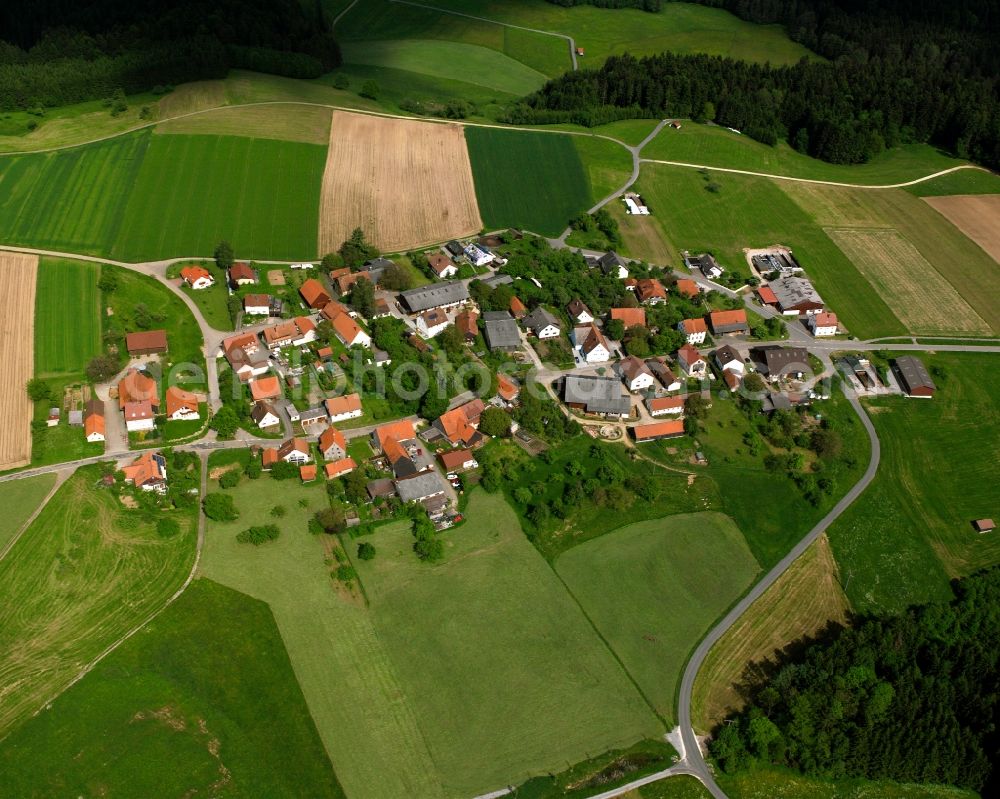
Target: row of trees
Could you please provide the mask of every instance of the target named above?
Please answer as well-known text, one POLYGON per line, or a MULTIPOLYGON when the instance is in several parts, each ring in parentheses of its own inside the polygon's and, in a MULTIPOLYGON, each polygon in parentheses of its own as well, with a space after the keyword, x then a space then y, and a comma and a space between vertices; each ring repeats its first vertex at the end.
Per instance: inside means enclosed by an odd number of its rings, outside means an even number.
POLYGON ((724 771, 739 772, 760 763, 785 765, 822 778, 859 777, 913 783, 944 783, 980 791, 983 796, 995 796, 1000 788, 1000 775, 995 768, 1000 740, 1000 663, 996 654, 1000 646, 1000 567, 954 582, 955 600, 912 608, 899 615, 867 618, 808 646, 800 655, 778 663, 768 679, 747 687, 748 705, 719 729, 710 749, 724 771))

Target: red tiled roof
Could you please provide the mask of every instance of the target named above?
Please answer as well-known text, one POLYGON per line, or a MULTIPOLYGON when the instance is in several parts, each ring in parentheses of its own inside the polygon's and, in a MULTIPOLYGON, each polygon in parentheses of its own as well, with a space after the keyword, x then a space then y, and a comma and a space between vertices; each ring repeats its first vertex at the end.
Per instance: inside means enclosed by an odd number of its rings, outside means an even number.
POLYGON ((444 469, 451 470, 462 467, 467 461, 474 460, 474 456, 470 450, 464 448, 441 452, 437 455, 444 469))
POLYGON ((681 278, 676 281, 675 286, 680 294, 687 297, 693 297, 699 295, 699 289, 697 283, 691 279, 681 278))
POLYGON ((740 324, 747 324, 747 318, 745 310, 741 309, 736 310, 718 311, 711 312, 709 316, 710 322, 713 328, 723 325, 740 324))
POLYGON ((126 347, 129 353, 134 353, 149 350, 153 350, 166 351, 168 345, 166 331, 162 329, 146 331, 134 332, 126 334, 126 347))
POLYGON ((202 278, 212 278, 211 274, 205 269, 199 266, 188 266, 183 268, 180 272, 181 277, 190 284, 192 284, 202 278))
POLYGON ((376 439, 379 443, 380 448, 384 451, 386 442, 390 440, 394 440, 398 442, 415 438, 416 434, 412 421, 407 420, 401 420, 376 427, 374 432, 376 439))
POLYGON ((666 299, 667 295, 666 291, 661 282, 654 278, 643 278, 636 281, 636 293, 641 302, 656 298, 666 299))
POLYGON ((338 416, 342 414, 361 410, 362 406, 360 398, 357 393, 350 394, 325 400, 325 405, 327 412, 331 417, 338 416))
POLYGON ((325 305, 324 305, 320 311, 321 316, 330 321, 340 314, 348 314, 348 307, 336 300, 332 300, 325 305))
POLYGON ((478 318, 478 314, 473 311, 464 311, 455 316, 455 324, 466 337, 475 338, 478 332, 477 322, 478 318))
POLYGON ((772 289, 768 286, 762 286, 757 289, 758 296, 763 303, 769 305, 777 303, 777 298, 772 289))
POLYGON ((527 314, 527 307, 522 303, 518 297, 512 295, 509 305, 509 309, 512 315, 518 319, 527 314))
POLYGON ((166 412, 168 416, 171 416, 177 411, 185 407, 189 408, 193 411, 197 412, 200 399, 198 395, 175 386, 170 386, 166 392, 166 412))
POLYGON ((325 464, 324 469, 325 475, 327 479, 332 479, 348 473, 357 468, 357 465, 353 459, 349 457, 330 462, 325 464))
POLYGON ((428 256, 428 263, 431 269, 439 276, 449 267, 454 267, 453 262, 445 255, 439 253, 428 256))
POLYGON ((93 413, 85 417, 84 422, 84 428, 85 436, 89 436, 94 433, 105 434, 106 425, 104 415, 93 413))
POLYGON ((677 420, 671 420, 641 425, 639 425, 633 428, 633 433, 636 441, 643 441, 661 437, 670 436, 682 435, 684 431, 684 425, 683 421, 677 420))
POLYGON ((470 424, 466 415, 462 408, 456 408, 441 415, 438 420, 439 425, 447 438, 453 443, 470 443, 477 432, 470 424))
POLYGON ((622 321, 626 328, 637 326, 646 326, 646 318, 645 309, 639 308, 613 308, 610 312, 611 319, 622 321))
POLYGON ((818 327, 834 326, 838 325, 838 319, 835 313, 829 312, 824 312, 822 313, 818 313, 813 316, 814 325, 818 327))
POLYGON ((349 315, 341 313, 335 317, 330 321, 338 337, 344 344, 349 346, 353 344, 359 334, 363 332, 359 325, 349 315))
POLYGON ((159 407, 159 401, 156 383, 152 378, 135 369, 131 369, 118 384, 119 409, 124 409, 126 403, 132 402, 149 401, 155 406, 159 407))
POLYGON ((685 333, 690 334, 707 332, 707 326, 703 318, 693 318, 691 319, 686 319, 682 322, 685 333))
POLYGON ((677 355, 678 361, 690 365, 699 360, 704 360, 696 348, 689 344, 685 344, 678 350, 677 355))
POLYGON ((310 308, 320 308, 327 304, 331 299, 330 295, 323 285, 316 278, 310 278, 303 282, 299 290, 301 295, 310 308))
POLYGON ((317 468, 315 464, 300 465, 300 478, 302 482, 307 482, 315 480, 317 475, 317 468))
POLYGON ((673 397, 661 397, 648 400, 648 407, 651 412, 670 410, 684 407, 686 396, 675 396, 673 397))
POLYGON ((269 447, 262 450, 262 466, 266 468, 274 464, 278 459, 278 455, 277 448, 269 447))
POLYGON ((342 450, 346 452, 347 445, 346 440, 342 432, 333 427, 328 427, 321 435, 319 439, 319 444, 321 452, 326 452, 331 446, 336 445, 342 450))
POLYGON ((270 375, 259 378, 250 383, 250 388, 252 397, 255 401, 276 398, 281 396, 280 382, 276 376, 270 375))
POLYGON ((122 468, 126 480, 132 482, 136 487, 140 487, 150 482, 164 478, 160 465, 154 456, 159 454, 152 451, 145 451, 136 460, 122 468))
POLYGON ((256 275, 246 262, 237 262, 230 268, 229 272, 230 280, 234 282, 241 280, 251 280, 256 282, 256 275))
POLYGON ((498 395, 508 403, 518 396, 520 392, 520 387, 514 381, 502 374, 498 375, 497 391, 498 395))

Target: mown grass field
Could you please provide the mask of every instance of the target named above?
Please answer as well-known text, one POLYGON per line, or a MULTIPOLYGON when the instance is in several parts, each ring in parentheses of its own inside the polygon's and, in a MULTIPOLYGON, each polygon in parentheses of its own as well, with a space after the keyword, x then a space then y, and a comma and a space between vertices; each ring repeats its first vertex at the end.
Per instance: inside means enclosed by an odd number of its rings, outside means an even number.
POLYGON ((623 187, 631 176, 632 168, 632 157, 626 149, 615 143, 602 138, 574 136, 572 140, 582 162, 590 187, 590 200, 595 204, 623 187))
POLYGON ((195 793, 215 796, 322 797, 337 799, 344 796, 323 749, 269 608, 264 604, 208 580, 196 580, 174 604, 42 712, 17 729, 0 748, 0 774, 6 794, 20 796, 110 796, 175 797, 195 793))
POLYGON ((370 605, 336 587, 324 558, 331 539, 308 535, 305 521, 327 501, 321 486, 283 485, 279 496, 265 483, 245 482, 234 491, 242 519, 229 525, 210 523, 203 562, 205 574, 269 602, 316 725, 348 796, 373 797, 474 795, 522 777, 563 768, 591 754, 659 732, 660 725, 518 528, 516 518, 500 497, 472 496, 469 523, 449 535, 446 561, 434 567, 421 565, 412 553, 408 523, 380 527, 370 540, 378 551, 375 561, 356 563, 370 605), (251 524, 270 520, 270 508, 277 503, 286 507, 280 539, 259 548, 236 543, 235 533, 251 524))
POLYGON ((91 254, 109 254, 116 239, 125 207, 142 165, 151 135, 146 131, 115 138, 104 142, 56 152, 0 157, 0 241, 10 244, 91 254))
POLYGON ((743 704, 738 688, 749 666, 772 658, 789 644, 816 633, 830 623, 845 623, 850 607, 838 580, 837 568, 827 538, 821 537, 807 549, 763 596, 754 603, 711 650, 698 674, 692 697, 692 720, 699 732, 708 734, 730 713, 742 708, 743 704))
POLYGON ((906 191, 917 196, 943 196, 960 194, 993 194, 1000 193, 1000 176, 984 170, 975 170, 969 169, 955 172, 907 187, 906 191))
POLYGON ((516 96, 526 95, 540 88, 547 80, 546 75, 497 50, 463 42, 408 38, 394 41, 371 41, 345 42, 342 48, 345 63, 378 66, 445 79, 458 80, 494 91, 516 96))
POLYGON ((745 170, 770 174, 864 185, 892 184, 916 179, 966 162, 948 155, 928 145, 906 145, 888 150, 865 164, 855 165, 831 164, 800 153, 782 141, 774 148, 720 126, 699 124, 683 119, 681 129, 666 127, 641 152, 642 158, 745 170))
POLYGON ((753 62, 780 64, 795 64, 803 56, 814 57, 806 48, 790 40, 783 29, 776 25, 761 26, 745 22, 723 10, 683 3, 664 3, 660 12, 654 14, 632 9, 602 9, 587 5, 565 8, 539 0, 434 0, 430 5, 471 14, 498 21, 573 36, 578 46, 584 47, 586 54, 581 60, 581 68, 598 67, 609 55, 627 52, 640 56, 668 51, 728 56, 753 62))
POLYGON ((11 481, 0 484, 0 501, 5 510, 0 525, 0 551, 10 541, 24 523, 37 508, 55 483, 55 474, 48 474, 35 477, 11 481))
POLYGON ((55 376, 82 373, 86 364, 101 349, 100 294, 97 285, 101 266, 97 263, 73 261, 43 257, 39 261, 35 303, 35 375, 44 378, 55 376))
POLYGON ((716 619, 750 586, 760 569, 737 526, 725 515, 709 512, 678 515, 630 525, 569 550, 555 561, 556 571, 658 713, 672 726, 675 722, 675 693, 688 655, 716 619))
POLYGON ((288 103, 262 106, 233 106, 209 110, 161 123, 154 128, 154 134, 207 134, 280 140, 325 145, 329 138, 331 111, 327 108, 288 103))
POLYGON ((820 293, 851 333, 861 338, 900 335, 906 331, 887 304, 848 258, 836 246, 817 221, 790 199, 775 182, 767 179, 708 171, 707 175, 692 169, 644 163, 636 188, 648 203, 653 215, 638 222, 658 227, 664 240, 669 243, 679 265, 681 250, 712 251, 726 269, 749 273, 743 249, 764 247, 780 243, 790 247, 820 293), (708 190, 714 184, 718 192, 708 190))
POLYGON ((487 228, 520 227, 543 235, 557 235, 567 226, 570 219, 591 206, 591 185, 572 137, 552 134, 472 127, 465 129, 480 212, 487 228))
POLYGON ((227 239, 241 258, 293 259, 315 256, 319 195, 326 150, 320 145, 230 136, 196 135, 153 136, 129 200, 114 249, 115 256, 126 261, 175 256, 210 256, 219 240, 227 239))
POLYGON ((835 240, 879 294, 893 307, 910 332, 928 334, 989 334, 991 330, 1000 332, 1000 308, 993 298, 1000 295, 1000 274, 994 261, 982 249, 925 202, 900 189, 870 190, 781 182, 780 188, 835 240))
POLYGON ((733 799, 772 799, 776 796, 793 797, 797 799, 978 799, 979 795, 974 792, 947 786, 902 784, 886 781, 847 780, 829 781, 806 777, 784 769, 756 769, 733 776, 717 773, 716 777, 724 791, 733 799))
MULTIPOLYGON (((571 69, 568 43, 561 38, 505 27, 417 6, 390 2, 386 0, 367 0, 356 5, 338 22, 337 35, 345 49, 345 62, 352 63, 352 53, 361 52, 362 48, 355 46, 358 41, 368 43, 374 40, 429 40, 444 48, 453 43, 501 54, 545 76, 555 76, 571 69)), ((441 77, 467 80, 464 76, 466 63, 443 57, 439 51, 428 53, 429 59, 441 61, 437 68, 441 77)), ((466 51, 474 70, 493 60, 485 51, 477 54, 466 51)), ((481 16, 481 4, 475 4, 464 11, 481 16)), ((520 92, 526 95, 537 86, 520 92)), ((499 76, 493 80, 505 80, 499 76)))
POLYGON ((171 538, 159 537, 152 522, 140 511, 127 511, 109 491, 94 487, 101 474, 98 467, 83 467, 63 485, 0 563, 0 604, 15 609, 0 627, 0 680, 7 687, 0 711, 0 732, 8 732, 69 683, 83 667, 118 638, 163 605, 188 575, 194 558, 196 525, 194 512, 177 515, 182 530, 171 538))
POLYGON ((1000 496, 996 492, 995 467, 1000 458, 1000 443, 995 432, 1000 421, 995 400, 1000 384, 997 374, 998 356, 982 354, 943 353, 920 356, 928 367, 943 370, 934 377, 939 388, 932 400, 889 398, 866 402, 882 444, 882 460, 875 481, 827 532, 851 603, 859 611, 897 611, 912 603, 921 603, 950 596, 949 580, 1000 561, 1000 540, 992 534, 976 535, 970 524, 973 519, 1000 517, 1000 496))
POLYGON ((711 795, 708 791, 696 778, 686 775, 679 775, 665 780, 661 780, 642 787, 636 792, 635 799, 710 799, 711 795))

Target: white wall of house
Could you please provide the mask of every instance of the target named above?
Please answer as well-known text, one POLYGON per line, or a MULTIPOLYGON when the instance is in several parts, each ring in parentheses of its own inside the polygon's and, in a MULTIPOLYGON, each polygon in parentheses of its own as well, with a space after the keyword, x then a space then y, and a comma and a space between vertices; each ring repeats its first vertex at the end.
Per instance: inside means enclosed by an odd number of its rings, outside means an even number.
POLYGON ((136 432, 149 431, 154 429, 154 418, 150 418, 146 419, 126 420, 126 427, 129 432, 136 432))
POLYGON ((197 409, 192 410, 188 408, 181 408, 174 412, 169 418, 172 420, 180 420, 184 421, 195 420, 201 418, 197 409))
POLYGON ((363 415, 362 408, 357 410, 352 411, 330 416, 330 422, 336 422, 359 417, 363 415))
POLYGON ((97 432, 93 432, 86 437, 86 440, 91 443, 104 442, 105 438, 104 434, 97 432))
POLYGON ((626 386, 630 392, 640 391, 652 387, 654 383, 654 379, 650 374, 642 373, 635 377, 632 381, 626 381, 626 386))
POLYGON ((593 363, 607 362, 611 356, 609 352, 603 345, 599 344, 589 352, 584 355, 586 362, 593 363))
POLYGON ((561 330, 556 326, 550 324, 538 331, 536 335, 540 339, 547 339, 559 336, 561 330))

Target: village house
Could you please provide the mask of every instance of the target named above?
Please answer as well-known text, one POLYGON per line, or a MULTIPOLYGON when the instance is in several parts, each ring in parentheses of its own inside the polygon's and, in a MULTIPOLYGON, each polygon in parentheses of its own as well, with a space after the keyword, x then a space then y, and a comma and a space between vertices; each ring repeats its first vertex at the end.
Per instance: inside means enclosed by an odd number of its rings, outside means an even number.
POLYGON ((264 374, 269 370, 269 352, 261 347, 258 337, 252 333, 243 333, 225 339, 222 344, 223 353, 233 370, 242 382, 246 382, 254 377, 264 374))
POLYGON ((753 354, 753 360, 759 364, 759 371, 771 381, 775 382, 784 377, 786 378, 801 379, 810 368, 808 358, 808 353, 803 347, 775 347, 758 348, 753 354))
POLYGON ((301 465, 299 470, 301 483, 306 483, 314 481, 317 477, 317 466, 314 464, 308 464, 306 465, 301 465))
POLYGON ((158 452, 146 451, 130 464, 121 468, 126 482, 144 491, 154 491, 161 494, 167 491, 167 470, 164 456, 158 452))
POLYGON ((324 403, 327 414, 331 423, 334 423, 362 416, 363 412, 361 399, 357 392, 345 395, 327 399, 324 403))
POLYGON ((455 320, 455 324, 464 337, 467 343, 471 343, 476 339, 478 332, 478 328, 477 324, 478 318, 478 314, 472 310, 465 310, 456 315, 455 320))
POLYGON ((127 432, 146 432, 154 429, 156 412, 152 403, 148 400, 133 402, 128 402, 124 405, 123 413, 126 424, 127 432))
POLYGON ((520 386, 511 378, 503 374, 497 374, 497 396, 508 406, 516 403, 520 393, 520 386))
POLYGON ((165 392, 166 408, 166 415, 169 420, 200 420, 199 403, 204 400, 196 394, 182 389, 176 386, 169 386, 165 392))
POLYGON ((676 420, 667 421, 638 425, 632 428, 632 433, 636 443, 640 443, 652 441, 679 437, 684 435, 684 421, 676 420))
POLYGON ((400 420, 377 427, 371 434, 371 441, 372 447, 375 451, 384 455, 388 461, 396 478, 415 474, 420 472, 410 452, 411 448, 415 450, 419 448, 416 439, 416 433, 412 422, 408 420, 400 420))
POLYGON ((520 332, 516 322, 507 311, 488 311, 483 314, 484 336, 487 344, 491 350, 512 351, 518 349, 521 344, 520 332))
POLYGON ((324 468, 325 478, 328 480, 342 477, 354 471, 358 467, 353 458, 346 457, 335 461, 325 463, 324 468))
POLYGON ((399 296, 401 301, 412 315, 434 308, 442 308, 446 309, 456 307, 469 299, 468 291, 465 284, 461 282, 441 282, 419 287, 402 292, 399 296))
POLYGON ((258 281, 258 275, 246 262, 238 262, 233 264, 229 271, 229 283, 235 289, 247 285, 255 285, 258 281))
POLYGON ((266 344, 271 350, 276 350, 290 346, 303 346, 316 340, 316 326, 310 318, 303 316, 279 323, 263 330, 263 337, 266 344))
POLYGON ((629 416, 631 409, 631 402, 628 396, 623 394, 621 383, 613 377, 604 377, 569 374, 563 380, 563 400, 568 407, 587 413, 606 417, 623 419, 629 416))
POLYGON ((312 461, 312 456, 309 444, 305 439, 295 437, 284 441, 277 449, 277 458, 287 463, 291 463, 300 465, 312 461))
POLYGON ((492 253, 487 247, 474 243, 472 243, 464 248, 464 255, 474 267, 481 267, 490 263, 495 259, 492 253))
POLYGON ((143 372, 133 368, 129 369, 117 386, 118 393, 119 409, 123 410, 128 403, 149 402, 154 412, 159 412, 159 397, 158 388, 155 380, 143 372))
POLYGON ((572 300, 567 306, 567 311, 570 318, 575 324, 580 325, 590 324, 594 322, 595 318, 586 304, 577 298, 572 300))
POLYGON ((573 333, 574 348, 578 350, 579 357, 587 363, 602 363, 611 360, 611 349, 606 339, 595 324, 588 325, 574 328, 573 333))
POLYGON ((251 419, 259 428, 264 429, 276 426, 281 423, 274 406, 270 402, 264 401, 260 401, 255 403, 251 410, 250 415, 251 419))
POLYGON ((709 323, 714 335, 742 335, 749 334, 750 330, 745 309, 736 309, 738 310, 716 311, 709 313, 709 323))
POLYGON ((181 278, 189 285, 192 290, 201 290, 206 289, 214 285, 215 281, 211 274, 205 268, 198 266, 186 266, 180 272, 181 278))
POLYGON ((771 282, 769 285, 776 299, 777 307, 783 315, 790 316, 811 315, 824 311, 824 302, 809 280, 803 277, 790 275, 771 282))
POLYGON ((637 326, 646 327, 646 318, 645 309, 641 308, 612 308, 610 311, 610 320, 620 320, 626 329, 637 326))
POLYGON ((303 433, 314 435, 318 430, 327 428, 329 420, 325 407, 319 406, 302 411, 299 416, 299 422, 303 429, 303 433))
POLYGON ((328 461, 335 461, 345 458, 347 453, 347 445, 346 440, 342 432, 333 427, 327 427, 319 437, 319 450, 324 459, 328 461))
POLYGON ((83 423, 86 440, 91 443, 101 442, 105 441, 106 424, 104 413, 104 403, 100 400, 96 398, 92 398, 87 403, 84 410, 84 414, 83 423))
MULTIPOLYGON (((507 274, 497 273, 481 280, 480 282, 484 285, 489 287, 492 289, 502 285, 511 285, 514 281, 513 277, 507 274)), ((541 285, 535 281, 537 286, 541 285)))
POLYGON ((332 300, 320 309, 320 317, 330 322, 339 315, 343 314, 352 317, 356 314, 347 306, 337 300, 332 300))
POLYGON ((721 372, 728 370, 735 372, 741 376, 745 370, 745 364, 738 351, 730 345, 724 345, 716 350, 714 354, 714 359, 717 366, 721 372))
POLYGON ((622 380, 629 392, 636 392, 651 388, 655 381, 653 373, 642 360, 634 356, 629 356, 618 362, 618 370, 622 380))
POLYGON ((682 320, 678 325, 678 330, 686 336, 687 343, 693 345, 703 344, 707 334, 707 326, 704 319, 697 318, 682 320))
POLYGON ((243 297, 243 303, 244 313, 249 316, 269 316, 271 308, 271 297, 266 294, 256 293, 248 294, 243 297))
POLYGON ((475 446, 483 440, 483 436, 477 430, 480 418, 484 408, 482 400, 477 398, 443 414, 433 424, 453 446, 463 445, 467 447, 475 446))
POLYGON ((559 319, 542 306, 539 306, 527 316, 523 319, 522 323, 524 327, 532 332, 539 339, 548 339, 560 336, 561 328, 559 319))
POLYGON ((458 269, 452 260, 446 255, 440 253, 436 253, 428 256, 428 264, 432 272, 440 279, 446 279, 457 275, 458 269))
POLYGON ((135 332, 126 334, 126 350, 131 357, 153 354, 162 354, 168 351, 167 335, 164 329, 135 332))
POLYGON ((651 397, 646 400, 646 406, 651 416, 672 415, 679 415, 683 413, 686 399, 686 396, 675 396, 671 397, 651 397))
POLYGON ((652 305, 665 304, 667 301, 667 291, 660 281, 654 278, 643 278, 636 281, 635 292, 636 296, 640 303, 646 305, 652 305))
POLYGON ((279 398, 281 395, 281 388, 280 383, 277 377, 273 375, 267 375, 253 381, 249 384, 252 398, 256 402, 279 398))
POLYGON ((778 300, 773 290, 768 285, 762 285, 755 290, 762 305, 770 307, 777 307, 778 300))
POLYGON ((371 315, 371 319, 376 319, 391 316, 391 309, 387 300, 383 297, 376 297, 374 304, 374 309, 371 315))
POLYGON ((695 347, 689 344, 685 344, 678 351, 676 357, 677 362, 682 371, 689 377, 697 378, 704 377, 707 372, 707 363, 695 347))
POLYGON ((528 313, 528 309, 520 299, 516 296, 512 296, 509 303, 509 311, 514 318, 521 321, 528 313))
POLYGON ((714 280, 722 276, 725 270, 719 265, 711 254, 706 253, 696 256, 684 255, 684 261, 685 265, 689 270, 698 269, 704 276, 710 280, 714 280))
POLYGON ((434 308, 429 310, 418 316, 416 322, 417 330, 425 339, 433 338, 440 334, 449 324, 449 320, 447 314, 441 309, 434 308))
POLYGON ((676 280, 674 285, 678 293, 685 298, 692 299, 698 296, 700 292, 698 285, 695 281, 687 278, 681 278, 676 280))
POLYGON ((836 335, 838 333, 839 325, 838 319, 835 313, 829 312, 819 312, 808 317, 807 324, 809 328, 815 337, 827 337, 836 335))
POLYGON ((916 357, 907 355, 896 358, 893 364, 894 371, 904 392, 910 397, 925 398, 932 398, 936 390, 936 386, 922 361, 916 357))
POLYGON ((430 470, 395 480, 396 493, 403 503, 416 502, 423 503, 432 498, 443 496, 446 490, 445 483, 439 474, 435 470, 430 470))
POLYGON ((463 448, 438 452, 438 458, 442 467, 449 473, 453 473, 478 467, 478 463, 475 458, 471 450, 463 448))
POLYGON ((314 278, 309 278, 300 285, 299 293, 309 308, 318 310, 330 302, 332 298, 323 284, 318 280, 314 278))
POLYGON ((626 262, 615 251, 609 251, 596 260, 600 269, 606 274, 623 280, 629 277, 629 273, 626 262))
POLYGON ((361 280, 366 280, 374 286, 376 281, 371 273, 367 271, 352 272, 349 270, 341 274, 332 282, 339 296, 343 296, 350 292, 356 283, 361 280))
POLYGON ((662 385, 665 390, 669 392, 681 389, 681 383, 667 364, 665 358, 661 357, 653 357, 646 360, 646 365, 662 385))

